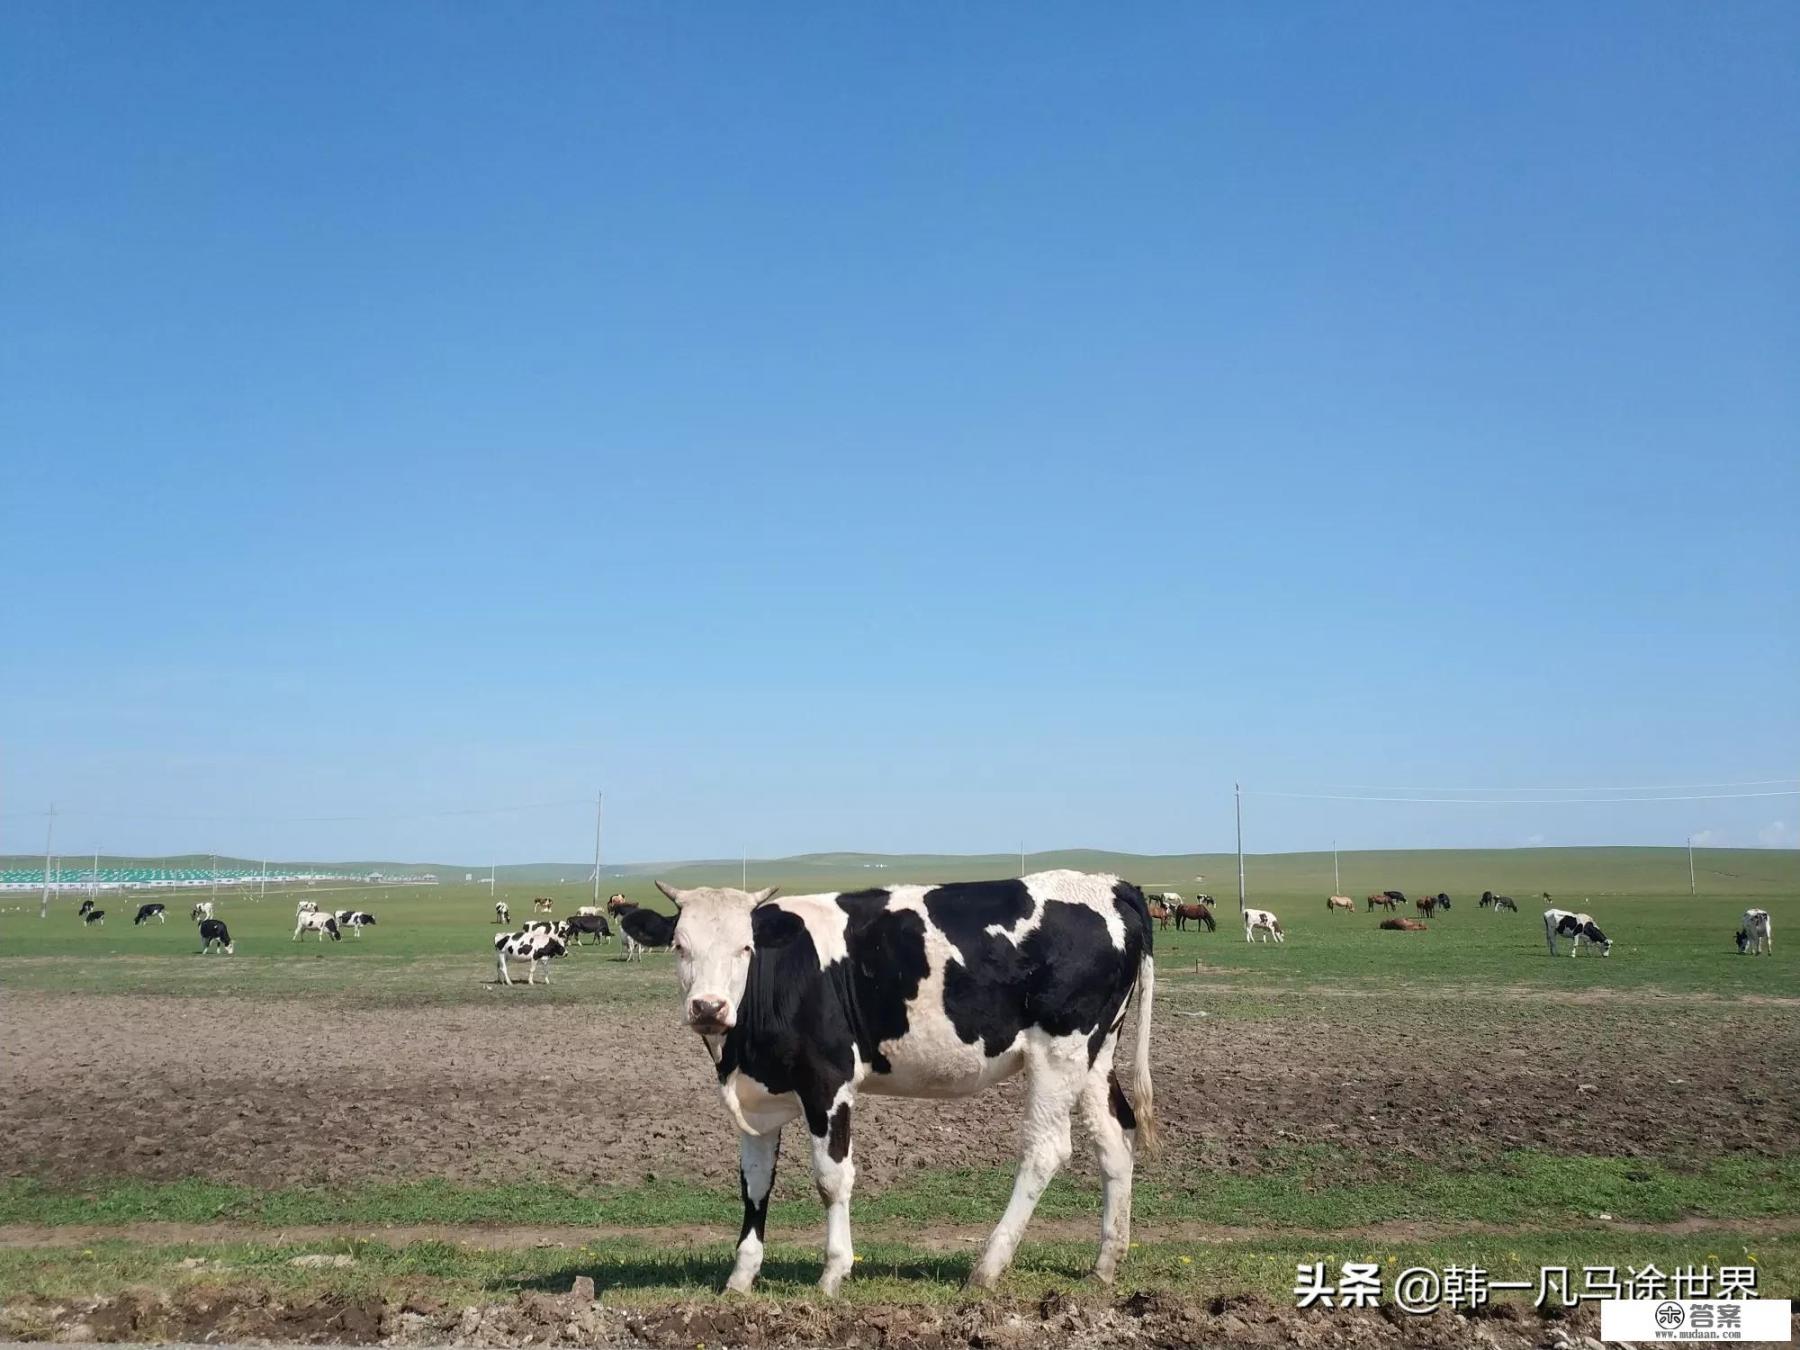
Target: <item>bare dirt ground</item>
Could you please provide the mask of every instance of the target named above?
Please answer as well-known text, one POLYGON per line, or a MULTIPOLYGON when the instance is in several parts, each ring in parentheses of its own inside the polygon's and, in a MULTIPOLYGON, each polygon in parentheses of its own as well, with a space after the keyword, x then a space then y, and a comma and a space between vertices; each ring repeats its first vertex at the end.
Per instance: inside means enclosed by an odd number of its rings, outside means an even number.
MULTIPOLYGON (((684 1177, 735 1186, 737 1150, 702 1047, 661 1008, 347 1008, 230 1000, 6 993, 0 1047, 0 1133, 9 1140, 0 1173, 68 1184, 88 1178, 205 1178, 258 1185, 428 1177, 491 1182, 532 1175, 615 1185, 684 1177)), ((1153 1070, 1169 1153, 1160 1170, 1198 1162, 1251 1170, 1271 1164, 1284 1144, 1335 1143, 1444 1162, 1447 1141, 1472 1141, 1484 1151, 1529 1146, 1689 1159, 1730 1151, 1785 1153, 1800 1126, 1800 1076, 1740 1069, 1746 1044, 1764 1066, 1800 1059, 1800 1022, 1771 1007, 1724 1008, 1701 1019, 1681 1008, 1662 1018, 1634 1006, 1534 1007, 1530 1016, 1448 995, 1437 1005, 1409 1003, 1403 1016, 1359 1000, 1348 1016, 1304 1015, 1258 1020, 1158 1017, 1153 1070)), ((945 1103, 865 1098, 856 1143, 861 1182, 878 1188, 920 1169, 1013 1163, 1017 1082, 977 1100, 945 1103)))
POLYGON ((1589 1304, 1556 1321, 1514 1304, 1489 1305, 1478 1318, 1446 1312, 1411 1318, 1393 1310, 1297 1312, 1254 1296, 1192 1300, 1140 1293, 1115 1302, 1071 1299, 1054 1291, 1036 1302, 996 1299, 962 1306, 789 1304, 715 1299, 637 1310, 610 1307, 582 1293, 521 1292, 508 1303, 464 1307, 435 1300, 273 1295, 258 1289, 194 1286, 174 1296, 142 1290, 95 1300, 16 1302, 0 1312, 0 1334, 28 1339, 100 1342, 273 1340, 336 1344, 663 1347, 868 1347, 872 1350, 936 1350, 1064 1345, 1078 1348, 1295 1346, 1307 1350, 1363 1350, 1374 1347, 1426 1350, 1565 1350, 1598 1346, 1596 1310, 1589 1304))

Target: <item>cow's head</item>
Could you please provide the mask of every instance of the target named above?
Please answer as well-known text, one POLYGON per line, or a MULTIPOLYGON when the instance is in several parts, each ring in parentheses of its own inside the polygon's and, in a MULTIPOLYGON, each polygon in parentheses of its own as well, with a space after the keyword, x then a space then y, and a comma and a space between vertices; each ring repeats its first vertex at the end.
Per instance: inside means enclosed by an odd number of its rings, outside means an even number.
POLYGON ((1735 935, 1736 944, 1739 952, 1742 953, 1747 949, 1750 941, 1748 931, 1740 928, 1735 935))
POLYGON ((679 912, 673 945, 685 1016, 690 1027, 704 1036, 722 1034, 735 1025, 747 982, 753 947, 752 910, 775 895, 776 887, 750 892, 729 888, 699 888, 681 891, 658 880, 657 888, 676 905, 679 912))

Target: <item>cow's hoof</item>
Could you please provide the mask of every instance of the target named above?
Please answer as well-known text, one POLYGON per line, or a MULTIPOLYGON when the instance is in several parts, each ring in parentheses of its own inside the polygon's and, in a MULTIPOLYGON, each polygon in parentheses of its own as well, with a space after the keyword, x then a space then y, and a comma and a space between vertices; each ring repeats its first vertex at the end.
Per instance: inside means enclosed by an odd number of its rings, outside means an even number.
POLYGON ((837 1297, 844 1277, 842 1272, 834 1273, 828 1271, 822 1276, 818 1286, 819 1290, 827 1297, 837 1297))
POLYGON ((992 1289, 998 1283, 1000 1272, 989 1270, 982 1266, 978 1266, 970 1272, 965 1287, 973 1289, 992 1289))
POLYGON ((751 1292, 755 1276, 741 1276, 734 1274, 728 1281, 724 1288, 723 1292, 727 1294, 747 1295, 751 1292))

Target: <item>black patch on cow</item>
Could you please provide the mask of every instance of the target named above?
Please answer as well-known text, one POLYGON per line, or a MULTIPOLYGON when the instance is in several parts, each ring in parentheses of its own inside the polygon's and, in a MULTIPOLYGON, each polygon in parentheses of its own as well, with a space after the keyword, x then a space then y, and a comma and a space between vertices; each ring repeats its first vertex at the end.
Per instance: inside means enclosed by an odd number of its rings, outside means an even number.
POLYGON ((840 1103, 832 1114, 829 1127, 828 1152, 833 1161, 841 1162, 847 1157, 850 1150, 850 1136, 851 1110, 849 1102, 840 1103))
POLYGON ((985 931, 992 924, 1008 930, 1033 913, 1034 901, 1022 881, 943 886, 926 894, 926 909, 963 958, 947 967, 944 980, 945 1011, 961 1041, 980 1044, 988 1057, 1002 1053, 1026 1027, 1039 1026, 1053 1035, 1090 1034, 1090 1064, 1105 1042, 1133 986, 1140 957, 1149 949, 1151 927, 1146 904, 1138 888, 1121 886, 1113 901, 1125 925, 1125 949, 1115 948, 1103 915, 1087 906, 1049 899, 1036 926, 1016 947, 1009 938, 985 931))
POLYGON ((1597 944, 1605 944, 1608 940, 1603 932, 1595 924, 1590 921, 1579 930, 1586 936, 1590 943, 1597 944))
POLYGON ((840 894, 836 901, 846 916, 846 941, 849 971, 831 970, 845 1007, 849 1009, 858 1052, 874 1073, 891 1073, 891 1063, 880 1048, 882 1043, 903 1038, 909 1027, 907 1007, 930 971, 925 949, 925 921, 915 912, 889 910, 890 894, 883 889, 840 894))
POLYGON ((1573 936, 1579 932, 1581 925, 1574 915, 1566 914, 1559 919, 1555 930, 1558 935, 1573 936))
POLYGON ((677 922, 676 917, 639 907, 623 912, 619 919, 621 931, 645 948, 659 949, 667 947, 672 943, 677 922))
POLYGON ((1109 1078, 1109 1105, 1111 1112, 1126 1130, 1136 1129, 1137 1122, 1134 1111, 1119 1082, 1116 1073, 1110 1073, 1109 1078))

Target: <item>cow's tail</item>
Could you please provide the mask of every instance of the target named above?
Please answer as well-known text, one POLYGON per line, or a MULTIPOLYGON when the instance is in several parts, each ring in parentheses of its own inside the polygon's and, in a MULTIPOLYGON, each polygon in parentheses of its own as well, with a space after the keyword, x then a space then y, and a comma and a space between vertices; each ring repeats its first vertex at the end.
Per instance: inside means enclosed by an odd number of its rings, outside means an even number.
POLYGON ((1145 1157, 1153 1157, 1159 1152, 1160 1144, 1154 1106, 1154 1097, 1150 1061, 1155 976, 1154 957, 1147 949, 1140 959, 1138 983, 1139 1001, 1134 1073, 1136 1132, 1136 1147, 1145 1157))

